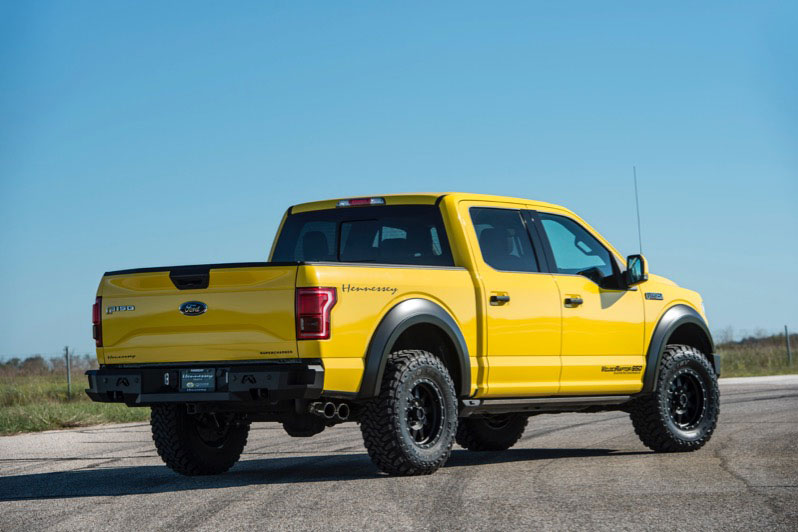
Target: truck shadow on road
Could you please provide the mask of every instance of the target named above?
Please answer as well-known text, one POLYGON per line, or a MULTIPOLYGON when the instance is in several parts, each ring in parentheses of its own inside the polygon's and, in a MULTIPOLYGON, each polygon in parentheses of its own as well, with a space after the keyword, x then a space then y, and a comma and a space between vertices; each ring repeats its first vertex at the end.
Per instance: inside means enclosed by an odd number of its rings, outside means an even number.
MULTIPOLYGON (((120 464, 128 458, 98 459, 96 465, 77 470, 0 476, 0 501, 5 501, 147 494, 260 485, 305 483, 336 481, 383 480, 402 481, 379 473, 365 453, 340 454, 253 459, 246 457, 230 471, 222 475, 205 477, 182 477, 161 465, 125 466, 120 464)), ((608 449, 512 449, 504 452, 474 453, 455 449, 444 469, 436 475, 422 479, 434 479, 454 468, 473 467, 512 462, 653 454, 647 451, 633 452, 620 452, 608 449)), ((70 462, 79 458, 51 459, 50 462, 70 462)), ((7 463, 16 461, 5 459, 7 463)))

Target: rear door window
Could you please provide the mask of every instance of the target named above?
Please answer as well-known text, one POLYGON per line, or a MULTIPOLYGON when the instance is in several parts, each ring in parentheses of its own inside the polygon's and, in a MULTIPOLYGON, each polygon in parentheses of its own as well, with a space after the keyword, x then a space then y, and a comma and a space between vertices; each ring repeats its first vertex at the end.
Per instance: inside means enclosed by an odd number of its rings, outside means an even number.
POLYGON ((540 272, 529 235, 519 210, 512 209, 472 207, 470 211, 483 259, 489 265, 496 270, 522 272, 540 272))

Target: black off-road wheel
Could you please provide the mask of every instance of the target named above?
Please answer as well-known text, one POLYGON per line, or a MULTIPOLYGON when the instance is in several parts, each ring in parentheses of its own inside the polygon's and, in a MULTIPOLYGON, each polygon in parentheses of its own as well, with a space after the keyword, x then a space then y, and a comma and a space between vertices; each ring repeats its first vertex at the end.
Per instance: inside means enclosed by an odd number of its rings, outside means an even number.
POLYGON ((659 376, 653 393, 640 399, 632 406, 630 414, 636 433, 647 447, 658 452, 685 452, 697 450, 709 440, 716 426, 719 414, 719 389, 715 372, 705 356, 695 347, 674 344, 667 346, 663 354, 659 376))
POLYGON ((461 419, 456 434, 456 442, 462 447, 471 451, 502 451, 510 448, 517 443, 523 434, 528 422, 528 416, 519 414, 500 414, 487 416, 461 419))
POLYGON ((151 422, 152 436, 159 454, 168 467, 178 473, 189 476, 218 474, 227 471, 237 462, 246 444, 250 423, 233 413, 214 413, 188 414, 184 405, 165 405, 151 407, 151 422))
POLYGON ((369 402, 364 410, 361 421, 361 431, 368 454, 379 469, 388 474, 404 476, 430 474, 445 464, 450 455, 457 426, 457 403, 454 385, 448 372, 441 360, 428 352, 419 350, 402 350, 391 354, 384 373, 379 396, 369 402))

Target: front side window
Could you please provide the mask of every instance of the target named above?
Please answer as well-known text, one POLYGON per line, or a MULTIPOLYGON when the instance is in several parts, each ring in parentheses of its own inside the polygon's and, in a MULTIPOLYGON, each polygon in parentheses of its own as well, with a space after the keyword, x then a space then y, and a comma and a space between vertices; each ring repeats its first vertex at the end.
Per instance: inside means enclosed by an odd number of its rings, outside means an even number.
POLYGON ((574 221, 567 217, 543 213, 539 213, 540 220, 550 244, 557 271, 564 274, 575 274, 585 276, 600 285, 608 278, 614 277, 614 272, 611 254, 596 238, 574 221))
POLYGON ((471 207, 470 214, 474 225, 483 259, 487 264, 497 270, 523 272, 538 272, 539 270, 530 239, 519 210, 494 208, 485 208, 471 207))
POLYGON ((439 209, 431 205, 399 206, 377 206, 341 208, 301 213, 289 215, 278 238, 272 260, 276 262, 314 261, 447 266, 454 266, 439 209))

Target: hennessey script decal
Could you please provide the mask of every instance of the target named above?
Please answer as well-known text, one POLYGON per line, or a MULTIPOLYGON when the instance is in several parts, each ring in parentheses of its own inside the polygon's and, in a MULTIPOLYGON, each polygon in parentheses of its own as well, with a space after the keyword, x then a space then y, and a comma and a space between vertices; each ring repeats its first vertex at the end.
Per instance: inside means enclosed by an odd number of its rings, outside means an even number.
POLYGON ((398 289, 396 287, 382 286, 360 286, 349 284, 344 284, 341 288, 342 292, 386 292, 392 295, 396 293, 398 289))

